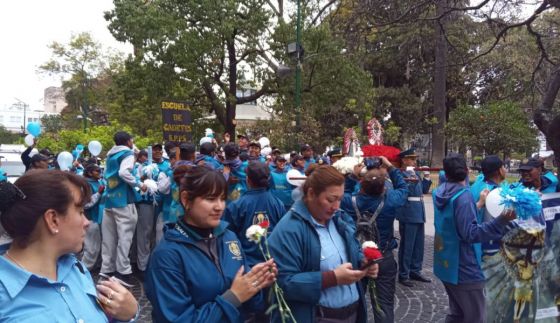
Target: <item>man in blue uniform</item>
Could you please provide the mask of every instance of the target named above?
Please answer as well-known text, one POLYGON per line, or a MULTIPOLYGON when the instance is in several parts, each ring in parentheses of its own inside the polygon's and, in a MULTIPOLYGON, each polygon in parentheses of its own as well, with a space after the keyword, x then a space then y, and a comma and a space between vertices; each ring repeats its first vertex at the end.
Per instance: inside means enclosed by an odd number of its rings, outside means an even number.
POLYGON ((248 149, 249 157, 249 161, 257 161, 264 162, 267 160, 262 156, 261 155, 261 144, 257 141, 253 141, 249 144, 248 149))
POLYGON ((310 145, 306 144, 305 144, 301 146, 300 152, 305 162, 304 171, 305 169, 306 171, 310 164, 316 163, 316 161, 313 157, 313 149, 310 145))
POLYGON ((260 225, 267 220, 268 224, 268 231, 271 233, 275 226, 286 211, 282 202, 270 192, 268 188, 270 177, 270 170, 266 164, 259 162, 250 162, 246 169, 248 190, 239 199, 228 205, 224 213, 224 220, 229 223, 229 229, 236 234, 246 255, 248 263, 251 267, 256 264, 265 261, 258 245, 246 237, 246 230, 252 225, 260 225))
POLYGON ((333 165, 336 161, 340 160, 343 156, 342 152, 340 148, 334 148, 334 149, 328 152, 327 155, 329 157, 329 161, 330 165, 333 165))
POLYGON ((288 169, 287 165, 287 161, 285 157, 280 154, 276 159, 274 168, 271 168, 271 177, 270 186, 272 194, 279 198, 284 204, 286 210, 289 210, 293 203, 292 192, 295 187, 288 182, 287 177, 288 169))
POLYGON ((434 273, 443 283, 449 298, 449 312, 445 322, 485 322, 486 310, 484 290, 485 278, 481 268, 481 242, 498 239, 502 237, 509 222, 515 219, 515 214, 510 212, 501 215, 490 222, 479 224, 477 220, 477 213, 473 197, 465 186, 468 170, 464 156, 451 152, 443 161, 444 170, 447 181, 442 184, 433 192, 435 232, 434 245, 434 273))
POLYGON ((203 165, 212 169, 222 171, 224 166, 215 158, 215 154, 216 146, 211 142, 205 142, 200 147, 200 153, 196 159, 195 164, 199 165, 203 165))
POLYGON ((115 144, 107 154, 105 176, 107 183, 107 193, 102 224, 102 262, 101 273, 109 275, 115 274, 127 283, 132 282, 132 270, 129 257, 129 253, 138 217, 134 201, 134 190, 139 189, 146 192, 147 187, 138 180, 133 173, 134 166, 133 139, 131 135, 126 132, 120 131, 113 136, 115 144))
POLYGON ((414 170, 417 156, 413 148, 400 153, 401 166, 400 171, 407 183, 409 193, 407 201, 405 205, 397 210, 396 218, 399 222, 400 243, 398 255, 399 257, 399 282, 405 286, 412 287, 413 285, 410 280, 414 280, 422 282, 431 282, 431 280, 423 276, 421 272, 423 263, 424 245, 424 224, 426 220, 425 209, 423 201, 423 194, 427 194, 432 183, 428 173, 424 174, 424 178, 420 178, 420 173, 414 170))
MULTIPOLYGON (((501 159, 495 155, 489 155, 484 158, 481 163, 482 177, 477 179, 470 188, 470 191, 476 204, 478 212, 477 221, 481 223, 490 221, 494 218, 487 213, 484 205, 485 197, 489 192, 497 188, 505 181, 506 175, 506 169, 501 159)), ((492 255, 499 251, 500 244, 500 240, 491 240, 482 243, 482 250, 483 254, 492 255)))

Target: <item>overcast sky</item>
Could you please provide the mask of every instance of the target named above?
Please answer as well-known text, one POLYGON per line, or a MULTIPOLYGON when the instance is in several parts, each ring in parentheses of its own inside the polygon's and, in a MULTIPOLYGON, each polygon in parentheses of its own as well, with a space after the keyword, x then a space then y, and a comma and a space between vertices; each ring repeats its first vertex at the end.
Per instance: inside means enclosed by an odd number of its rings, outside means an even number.
POLYGON ((0 53, 0 107, 9 106, 17 101, 15 97, 25 102, 33 109, 43 109, 43 92, 46 87, 60 85, 60 78, 36 73, 38 66, 45 62, 51 57, 51 52, 46 46, 54 41, 66 43, 70 40, 71 35, 86 31, 91 33, 94 39, 102 44, 104 48, 111 47, 124 52, 131 52, 130 46, 117 42, 108 31, 106 22, 103 18, 103 12, 113 8, 112 0, 16 0, 14 1, 3 1, 0 5, 0 39, 2 46, 0 53))

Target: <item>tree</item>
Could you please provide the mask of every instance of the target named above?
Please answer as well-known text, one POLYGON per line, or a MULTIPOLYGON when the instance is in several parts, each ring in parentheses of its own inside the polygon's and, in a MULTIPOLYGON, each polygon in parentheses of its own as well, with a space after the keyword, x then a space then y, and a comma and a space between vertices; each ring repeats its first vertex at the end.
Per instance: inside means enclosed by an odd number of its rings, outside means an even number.
POLYGON ((535 128, 530 126, 527 114, 523 110, 519 105, 511 102, 504 101, 491 103, 485 106, 477 107, 466 105, 458 108, 451 112, 449 121, 446 126, 445 132, 452 143, 460 147, 468 147, 479 153, 494 154, 502 153, 508 155, 514 152, 521 152, 530 151, 537 147, 537 132, 535 128))
POLYGON ((2 125, 0 125, 0 143, 9 144, 15 143, 19 140, 20 136, 19 134, 10 132, 2 125))
POLYGON ((109 22, 109 28, 117 40, 133 43, 137 59, 156 66, 170 66, 170 76, 175 75, 182 80, 191 84, 198 92, 193 96, 204 97, 209 112, 214 113, 227 132, 235 133, 236 104, 251 102, 266 94, 274 91, 273 72, 268 64, 269 58, 265 51, 267 30, 271 13, 262 1, 255 0, 195 1, 155 1, 144 5, 139 0, 115 0, 115 9, 104 15, 109 22), (247 95, 240 94, 242 89, 255 89, 254 93, 247 95))
MULTIPOLYGON (((78 144, 82 144, 85 148, 89 142, 93 140, 99 141, 102 145, 103 149, 102 155, 103 157, 114 144, 113 135, 119 131, 125 131, 134 134, 130 126, 120 124, 114 121, 111 125, 95 126, 90 127, 88 132, 84 133, 80 130, 71 130, 67 129, 54 132, 47 132, 41 135, 38 145, 38 149, 47 148, 56 153, 67 151, 71 152, 78 144)), ((156 142, 162 142, 162 137, 161 133, 156 131, 149 136, 134 136, 135 145, 141 149, 146 147, 156 142)))
POLYGON ((103 50, 102 46, 93 39, 89 33, 80 33, 71 37, 70 41, 66 44, 54 42, 48 46, 52 52, 52 58, 39 67, 39 72, 54 75, 59 75, 66 93, 66 101, 68 105, 65 112, 73 117, 81 115, 85 131, 91 111, 105 110, 102 106, 105 95, 105 90, 112 74, 121 64, 118 54, 108 50, 103 50))
POLYGON ((41 124, 44 132, 50 132, 55 133, 63 129, 64 127, 64 123, 63 118, 59 115, 44 115, 41 119, 41 124))

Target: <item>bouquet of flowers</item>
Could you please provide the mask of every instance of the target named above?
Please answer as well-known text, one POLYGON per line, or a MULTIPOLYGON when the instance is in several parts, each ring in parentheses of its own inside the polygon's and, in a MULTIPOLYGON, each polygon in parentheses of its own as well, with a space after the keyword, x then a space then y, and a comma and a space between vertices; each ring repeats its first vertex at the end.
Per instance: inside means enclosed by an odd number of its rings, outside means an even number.
MULTIPOLYGON (((268 246, 267 237, 268 229, 270 224, 269 221, 262 221, 261 223, 250 226, 246 231, 246 236, 248 240, 257 244, 266 261, 272 258, 271 257, 268 246)), ((266 312, 267 315, 276 309, 279 310, 281 319, 283 323, 290 321, 296 323, 296 321, 284 297, 284 294, 282 290, 275 281, 270 292, 274 293, 277 303, 270 305, 266 312)))
MULTIPOLYGON (((365 241, 362 245, 362 249, 366 260, 367 260, 368 264, 371 262, 377 261, 382 259, 382 253, 380 252, 376 243, 372 241, 365 241)), ((380 307, 377 297, 375 280, 371 278, 367 278, 368 282, 367 286, 370 297, 371 304, 372 304, 375 311, 382 316, 384 316, 384 314, 380 307)), ((366 263, 366 268, 368 266, 366 263)))
POLYGON ((501 204, 504 204, 505 208, 511 208, 515 209, 517 215, 520 219, 525 220, 541 214, 542 208, 541 199, 538 192, 520 185, 515 186, 503 185, 500 194, 502 198, 501 204))

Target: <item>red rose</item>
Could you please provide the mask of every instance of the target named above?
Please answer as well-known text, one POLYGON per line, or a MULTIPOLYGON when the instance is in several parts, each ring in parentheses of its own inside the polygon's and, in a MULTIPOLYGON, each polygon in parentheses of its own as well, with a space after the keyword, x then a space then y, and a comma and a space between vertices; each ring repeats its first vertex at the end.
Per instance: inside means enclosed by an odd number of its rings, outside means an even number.
POLYGON ((261 228, 268 229, 269 227, 269 221, 265 220, 266 221, 262 221, 259 225, 261 228))
POLYGON ((365 248, 363 251, 365 258, 369 260, 373 260, 381 258, 382 256, 381 252, 377 249, 373 248, 365 248))

